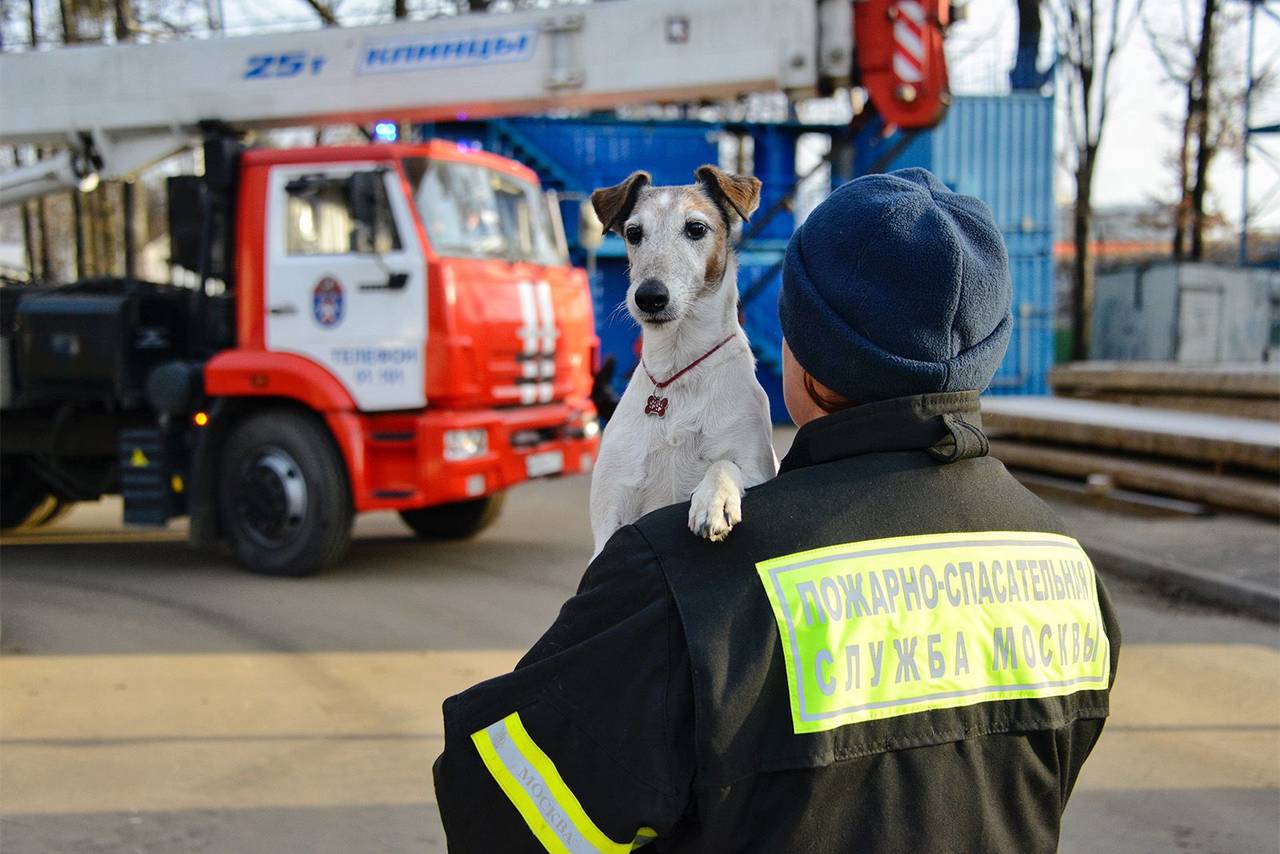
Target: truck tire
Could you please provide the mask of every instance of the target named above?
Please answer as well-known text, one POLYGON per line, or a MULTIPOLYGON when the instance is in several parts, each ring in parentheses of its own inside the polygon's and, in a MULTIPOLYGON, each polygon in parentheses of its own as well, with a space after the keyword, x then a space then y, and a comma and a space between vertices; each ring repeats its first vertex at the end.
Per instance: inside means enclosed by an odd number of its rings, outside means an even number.
POLYGON ((429 540, 450 540, 465 539, 476 535, 494 522, 499 514, 505 499, 505 492, 500 492, 483 498, 422 508, 398 511, 400 516, 419 538, 429 540))
POLYGON ((40 524, 52 517, 56 502, 45 483, 32 472, 24 459, 17 457, 6 457, 0 463, 0 528, 6 532, 40 524))
POLYGON ((353 508, 345 465, 327 430, 313 416, 286 408, 259 411, 234 427, 223 449, 219 464, 218 505, 222 525, 239 560, 251 571, 265 575, 297 577, 311 575, 342 558, 350 542, 353 508))

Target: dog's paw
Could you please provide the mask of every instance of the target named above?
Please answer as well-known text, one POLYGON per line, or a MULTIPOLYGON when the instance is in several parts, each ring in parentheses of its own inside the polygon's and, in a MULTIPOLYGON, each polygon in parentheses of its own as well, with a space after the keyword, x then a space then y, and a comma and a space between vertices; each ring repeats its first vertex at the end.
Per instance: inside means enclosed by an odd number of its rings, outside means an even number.
POLYGON ((734 526, 741 521, 741 491, 737 483, 725 473, 714 477, 709 474, 692 495, 688 524, 691 531, 696 535, 714 542, 724 541, 734 526))

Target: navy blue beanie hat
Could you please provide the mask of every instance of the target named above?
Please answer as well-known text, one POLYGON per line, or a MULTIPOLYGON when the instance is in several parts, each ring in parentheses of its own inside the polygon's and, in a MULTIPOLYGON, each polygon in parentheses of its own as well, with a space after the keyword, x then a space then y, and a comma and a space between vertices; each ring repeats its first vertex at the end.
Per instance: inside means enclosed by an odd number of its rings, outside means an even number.
POLYGON ((1011 333, 1011 283, 1005 246, 988 207, 978 199, 952 192, 927 170, 916 168, 858 178, 839 187, 808 216, 787 247, 779 308, 783 334, 798 363, 819 382, 857 403, 932 392, 986 389, 1003 358, 1011 333))

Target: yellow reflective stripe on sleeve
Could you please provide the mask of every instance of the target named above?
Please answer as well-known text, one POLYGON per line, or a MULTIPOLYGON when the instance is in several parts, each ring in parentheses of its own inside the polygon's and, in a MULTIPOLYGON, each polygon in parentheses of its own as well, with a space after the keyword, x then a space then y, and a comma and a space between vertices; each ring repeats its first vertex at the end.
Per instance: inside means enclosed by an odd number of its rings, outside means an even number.
POLYGON ((638 830, 634 839, 631 845, 631 850, 636 850, 654 841, 658 836, 657 832, 653 829, 648 827, 643 827, 638 830))
POLYGON ((534 835, 542 844, 547 851, 553 854, 561 854, 572 850, 562 843, 558 835, 543 818, 532 798, 506 769, 496 751, 490 735, 486 729, 472 734, 472 739, 486 767, 509 800, 515 807, 534 835))
POLYGON ((1110 651, 1101 616, 1094 568, 1076 540, 1057 534, 995 531, 902 537, 852 543, 784 556, 756 565, 775 615, 783 644, 794 731, 805 734, 870 720, 997 700, 1052 697, 1105 688, 1109 681, 1110 651))
POLYGON ((565 783, 552 761, 531 738, 516 712, 471 735, 486 767, 544 848, 553 854, 624 854, 657 836, 650 828, 641 828, 634 843, 618 843, 608 838, 589 818, 576 797, 565 783))

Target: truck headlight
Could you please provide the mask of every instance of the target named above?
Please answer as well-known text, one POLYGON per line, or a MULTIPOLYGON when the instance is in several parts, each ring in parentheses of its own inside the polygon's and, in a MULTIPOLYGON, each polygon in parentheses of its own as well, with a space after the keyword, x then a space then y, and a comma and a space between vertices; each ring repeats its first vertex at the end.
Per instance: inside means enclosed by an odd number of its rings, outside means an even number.
POLYGON ((564 438, 575 439, 590 439, 596 437, 601 432, 600 423, 594 412, 582 410, 576 410, 571 413, 561 430, 561 434, 564 438))
POLYGON ((444 431, 444 459, 449 462, 454 462, 468 460, 484 455, 488 452, 488 435, 486 429, 459 429, 444 431))

